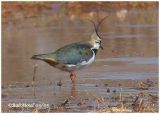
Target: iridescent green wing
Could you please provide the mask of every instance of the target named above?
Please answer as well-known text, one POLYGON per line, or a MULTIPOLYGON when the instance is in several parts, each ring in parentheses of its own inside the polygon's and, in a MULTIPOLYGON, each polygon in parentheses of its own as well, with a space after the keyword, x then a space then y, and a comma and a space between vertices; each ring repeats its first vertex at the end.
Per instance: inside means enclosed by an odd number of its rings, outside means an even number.
POLYGON ((83 61, 89 61, 90 59, 93 55, 93 53, 91 49, 91 45, 87 44, 77 43, 73 44, 71 44, 63 47, 59 49, 55 52, 53 54, 54 58, 61 64, 73 64, 75 65, 82 62, 83 61))

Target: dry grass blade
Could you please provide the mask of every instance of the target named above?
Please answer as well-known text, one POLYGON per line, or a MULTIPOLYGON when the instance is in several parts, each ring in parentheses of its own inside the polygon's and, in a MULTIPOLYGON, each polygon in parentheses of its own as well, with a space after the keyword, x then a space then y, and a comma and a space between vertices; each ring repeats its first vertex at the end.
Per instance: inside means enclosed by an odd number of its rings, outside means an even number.
POLYGON ((35 81, 36 73, 38 66, 36 63, 34 66, 33 76, 32 81, 33 92, 34 98, 35 96, 35 81))

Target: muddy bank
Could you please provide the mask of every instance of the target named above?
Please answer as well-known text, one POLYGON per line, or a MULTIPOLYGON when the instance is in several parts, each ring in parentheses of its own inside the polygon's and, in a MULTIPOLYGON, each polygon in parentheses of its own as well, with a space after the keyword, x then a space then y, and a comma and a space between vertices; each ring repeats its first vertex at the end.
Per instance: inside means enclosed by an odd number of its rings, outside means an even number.
POLYGON ((158 112, 158 81, 154 79, 148 79, 146 80, 105 80, 97 82, 93 84, 87 84, 85 83, 81 84, 77 84, 74 86, 71 84, 64 84, 61 86, 57 85, 59 84, 41 85, 37 86, 34 88, 29 85, 23 88, 22 85, 9 86, 2 89, 2 112, 18 112, 23 110, 23 112, 32 112, 36 111, 41 112, 158 112), (13 105, 12 103, 18 104, 19 103, 33 104, 31 103, 40 104, 48 104, 49 106, 48 108, 44 109, 33 107, 25 108, 27 107, 9 107, 8 104, 13 105), (35 93, 33 92, 35 88, 35 93))

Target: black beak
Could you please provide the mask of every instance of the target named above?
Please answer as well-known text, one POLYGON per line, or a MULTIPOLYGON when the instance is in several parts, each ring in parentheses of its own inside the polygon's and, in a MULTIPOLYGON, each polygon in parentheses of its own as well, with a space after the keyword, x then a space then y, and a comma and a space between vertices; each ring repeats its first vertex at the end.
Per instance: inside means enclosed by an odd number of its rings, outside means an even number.
POLYGON ((100 47, 103 51, 104 48, 102 46, 102 42, 100 40, 100 47))
POLYGON ((102 44, 101 46, 100 44, 100 48, 103 50, 102 44))

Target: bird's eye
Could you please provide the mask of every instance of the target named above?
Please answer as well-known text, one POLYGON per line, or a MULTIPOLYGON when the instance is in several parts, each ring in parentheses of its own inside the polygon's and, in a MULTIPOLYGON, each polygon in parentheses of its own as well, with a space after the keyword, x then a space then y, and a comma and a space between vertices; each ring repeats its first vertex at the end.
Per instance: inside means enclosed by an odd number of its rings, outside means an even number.
POLYGON ((96 43, 100 43, 102 41, 96 41, 96 43))

